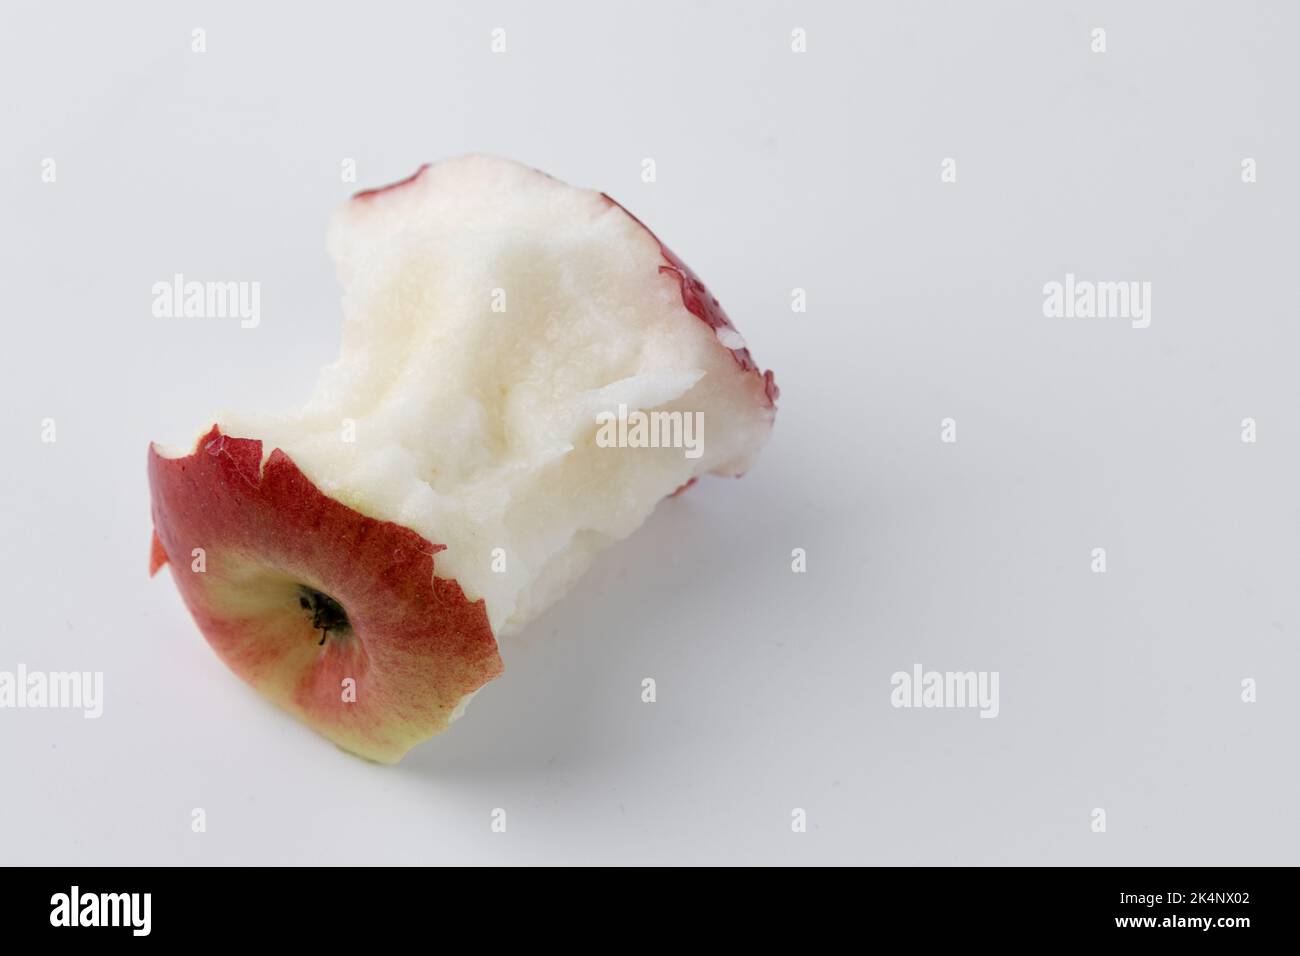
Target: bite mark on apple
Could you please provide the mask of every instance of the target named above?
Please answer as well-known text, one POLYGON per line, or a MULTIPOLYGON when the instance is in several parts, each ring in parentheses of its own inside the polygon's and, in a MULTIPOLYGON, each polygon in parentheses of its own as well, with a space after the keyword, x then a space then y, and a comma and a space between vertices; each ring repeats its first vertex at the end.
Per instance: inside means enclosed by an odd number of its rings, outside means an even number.
MULTIPOLYGON (((435 511, 394 506, 387 481, 401 478, 405 463, 388 463, 353 483, 337 456, 317 456, 311 425, 296 435, 255 418, 222 420, 235 435, 279 435, 274 442, 232 437, 213 427, 188 454, 169 460, 153 449, 149 464, 155 531, 151 544, 150 574, 167 564, 191 613, 214 651, 246 682, 340 746, 371 759, 394 763, 412 744, 445 730, 476 690, 503 670, 492 625, 512 634, 563 592, 606 540, 584 530, 616 518, 618 528, 633 527, 666 492, 678 496, 702 474, 741 474, 770 432, 778 391, 772 372, 762 372, 720 304, 694 272, 633 215, 606 194, 569 187, 553 176, 500 159, 465 157, 353 195, 330 227, 330 249, 350 299, 349 322, 374 344, 410 323, 421 335, 455 323, 440 311, 457 308, 451 295, 436 309, 415 309, 421 295, 404 296, 414 308, 395 317, 375 308, 373 285, 394 270, 416 293, 436 285, 436 249, 465 235, 467 261, 480 254, 497 258, 516 230, 538 229, 544 251, 552 225, 569 238, 535 273, 568 295, 572 278, 614 283, 602 292, 626 310, 626 319, 599 330, 597 343, 612 342, 606 379, 624 380, 624 365, 647 366, 645 355, 623 362, 624 346, 655 340, 655 356, 714 377, 699 396, 722 425, 712 458, 686 470, 612 468, 610 503, 548 505, 540 482, 520 482, 513 510, 541 504, 546 519, 520 533, 521 549, 562 538, 567 520, 572 543, 542 560, 530 580, 494 578, 465 556, 477 554, 481 536, 513 533, 475 490, 452 486, 435 511), (431 251, 416 270, 398 257, 413 250, 431 251), (451 546, 438 565, 460 581, 435 576, 434 557, 451 546), (285 449, 310 468, 312 479, 300 471, 285 449), (190 566, 190 553, 208 559, 206 567, 190 566)), ((479 452, 473 429, 434 428, 431 421, 427 440, 412 448, 414 488, 463 451, 479 452)), ((578 349, 547 336, 544 355, 562 371, 577 359, 578 349)), ((470 364, 508 384, 527 381, 511 361, 484 362, 470 364)), ((518 409, 523 422, 549 420, 550 405, 518 409)), ((457 383, 439 391, 473 391, 474 382, 457 383)), ((344 415, 351 407, 334 399, 325 404, 344 415)), ((454 344, 474 348, 469 328, 454 344)))
POLYGON ((773 408, 780 393, 771 370, 763 372, 754 360, 747 347, 731 348, 725 344, 729 337, 727 333, 734 333, 736 339, 743 340, 720 304, 689 266, 677 256, 636 216, 607 194, 601 193, 602 198, 621 211, 650 235, 658 245, 664 262, 659 268, 659 273, 675 277, 678 282, 683 305, 689 312, 710 326, 719 337, 719 344, 728 349, 742 370, 756 374, 762 378, 765 397, 773 408))

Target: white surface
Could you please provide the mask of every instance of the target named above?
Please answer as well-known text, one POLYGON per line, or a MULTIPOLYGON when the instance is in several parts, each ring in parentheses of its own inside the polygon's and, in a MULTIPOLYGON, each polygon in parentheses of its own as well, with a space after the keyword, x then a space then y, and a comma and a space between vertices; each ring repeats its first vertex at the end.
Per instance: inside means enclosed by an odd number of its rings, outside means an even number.
POLYGON ((103 670, 105 714, 0 709, 0 860, 18 863, 563 862, 1296 863, 1297 857, 1297 400, 1294 306, 1298 157, 1294 6, 1230 4, 815 5, 661 3, 651 6, 501 4, 311 7, 155 4, 126 24, 117 8, 7 4, 0 39, 0 276, 4 321, 0 669, 103 670), (563 602, 504 650, 507 668, 452 731, 387 769, 346 756, 245 689, 208 651, 167 577, 148 580, 147 441, 188 441, 220 406, 278 407, 299 401, 338 346, 338 289, 323 248, 328 212, 352 190, 404 177, 422 160, 470 151, 499 152, 619 198, 704 277, 783 390, 775 435, 758 467, 741 482, 708 481, 666 504, 563 602), (262 282, 262 323, 152 318, 150 287, 173 275, 262 282), (919 662, 929 669, 999 671, 1001 715, 890 707, 890 676, 919 662), (1043 317, 1041 286, 1065 276, 1152 282, 1152 324, 1043 317), (358 159, 359 183, 339 182, 342 158, 358 159), (1108 573, 1090 573, 1092 548, 1108 549, 1108 573), (792 28, 808 29, 808 53, 790 52, 792 28), (958 160, 958 183, 940 183, 942 158, 958 160), (793 547, 807 548, 808 573, 790 573, 793 547), (641 678, 657 679, 658 703, 640 702, 641 678), (957 444, 939 442, 942 418, 957 419, 957 444), (488 51, 493 27, 507 29, 507 53, 488 51), (208 53, 190 53, 192 28, 206 28, 208 53), (791 288, 807 289, 808 312, 790 312, 791 288), (793 807, 808 810, 808 833, 791 833, 793 807), (1258 420, 1258 443, 1240 441, 1242 418, 1258 420), (1258 703, 1240 701, 1242 679, 1258 680, 1258 703), (1257 158, 1259 182, 1239 181, 1246 156, 1257 158), (1088 50, 1095 26, 1107 29, 1107 53, 1088 50), (44 417, 57 420, 57 443, 39 441, 44 417), (192 808, 205 808, 207 833, 190 832, 192 808), (57 183, 40 182, 43 158, 57 160, 57 183), (1094 807, 1107 810, 1107 833, 1090 832, 1094 807), (658 182, 640 181, 644 157, 657 160, 658 182), (496 807, 508 810, 506 834, 488 827, 496 807))

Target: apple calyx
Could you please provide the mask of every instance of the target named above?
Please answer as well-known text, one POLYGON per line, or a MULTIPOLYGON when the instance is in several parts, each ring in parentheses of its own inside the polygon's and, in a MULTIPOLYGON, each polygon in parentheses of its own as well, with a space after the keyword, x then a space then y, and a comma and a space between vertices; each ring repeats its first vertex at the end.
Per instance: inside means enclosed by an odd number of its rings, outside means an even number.
POLYGON ((318 644, 323 646, 331 631, 343 636, 351 632, 351 626, 345 609, 333 598, 306 585, 299 585, 299 605, 303 610, 310 611, 313 628, 321 631, 322 635, 318 644))

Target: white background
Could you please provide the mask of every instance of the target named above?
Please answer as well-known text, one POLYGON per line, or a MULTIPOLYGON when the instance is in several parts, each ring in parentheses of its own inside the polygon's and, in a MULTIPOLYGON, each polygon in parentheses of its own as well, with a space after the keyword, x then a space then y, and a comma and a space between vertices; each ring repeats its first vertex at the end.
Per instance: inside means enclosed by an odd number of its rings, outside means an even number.
POLYGON ((1297 447, 1297 8, 1287 3, 656 4, 306 4, 162 3, 132 6, 5 3, 0 41, 0 288, 3 306, 0 669, 104 671, 105 714, 0 709, 0 861, 15 863, 1297 863, 1297 447), (323 247, 327 214, 352 191, 407 176, 421 161, 475 151, 507 155, 624 202, 704 277, 783 390, 775 434, 757 468, 739 482, 711 479, 669 503, 503 653, 507 667, 451 732, 386 768, 347 756, 243 687, 207 648, 166 575, 148 579, 147 442, 191 440, 219 407, 280 408, 300 401, 338 347, 338 286, 323 247), (152 317, 151 285, 174 275, 262 282, 262 324, 152 317), (890 676, 913 667, 1000 672, 1001 715, 890 707, 890 676), (1151 323, 1044 317, 1042 286, 1069 271, 1084 279, 1152 282, 1151 323), (658 703, 639 700, 645 676, 658 680, 658 703), (1241 182, 1242 158, 1257 159, 1258 183, 1241 182), (940 443, 942 418, 956 419, 958 442, 940 443), (1107 548, 1108 572, 1090 572, 1094 547, 1107 548), (791 832, 793 807, 807 809, 808 833, 791 832), (939 181, 944 157, 957 159, 958 182, 939 181), (507 833, 489 832, 495 807, 508 810, 507 833), (792 288, 807 289, 808 312, 791 312, 792 288), (1241 702, 1242 679, 1258 681, 1258 703, 1241 702), (494 27, 506 29, 507 53, 489 52, 494 27), (357 159, 359 183, 340 182, 346 157, 357 159), (807 549, 807 573, 790 572, 794 547, 807 549), (1257 419, 1258 442, 1240 441, 1244 417, 1257 419), (807 53, 791 52, 792 29, 807 29, 807 53), (207 53, 190 52, 193 28, 206 29, 207 53), (207 833, 190 831, 194 807, 207 811, 207 833), (56 159, 57 182, 41 182, 42 159, 56 159), (1093 808, 1107 811, 1107 832, 1091 832, 1093 808), (40 442, 45 417, 57 421, 57 442, 40 442), (1108 50, 1091 53, 1091 29, 1101 26, 1108 50), (649 156, 659 181, 640 181, 649 156))

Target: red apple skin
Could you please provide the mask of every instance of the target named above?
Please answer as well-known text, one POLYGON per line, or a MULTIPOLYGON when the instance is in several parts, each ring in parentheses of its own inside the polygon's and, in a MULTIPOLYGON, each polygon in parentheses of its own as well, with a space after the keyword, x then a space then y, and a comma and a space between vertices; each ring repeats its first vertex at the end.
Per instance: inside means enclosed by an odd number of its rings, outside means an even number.
POLYGON ((400 525, 370 518, 323 494, 278 448, 262 464, 262 442, 222 435, 215 425, 189 456, 167 459, 151 446, 148 463, 155 537, 151 550, 151 574, 166 562, 193 618, 215 651, 243 680, 343 748, 378 762, 395 763, 411 746, 446 729, 460 701, 504 670, 482 601, 469 602, 456 582, 435 577, 435 554, 445 548, 400 525), (302 585, 329 596, 344 607, 351 629, 322 635, 300 603, 302 585), (345 700, 345 679, 355 681, 355 701, 345 700), (202 548, 202 571, 194 554, 202 548))

